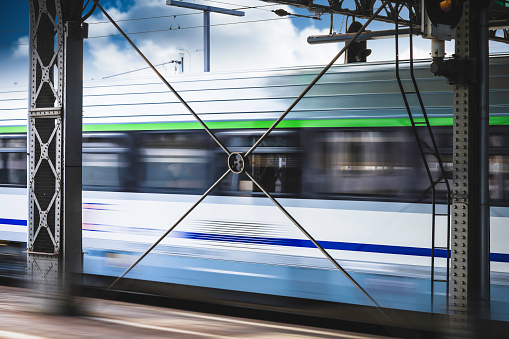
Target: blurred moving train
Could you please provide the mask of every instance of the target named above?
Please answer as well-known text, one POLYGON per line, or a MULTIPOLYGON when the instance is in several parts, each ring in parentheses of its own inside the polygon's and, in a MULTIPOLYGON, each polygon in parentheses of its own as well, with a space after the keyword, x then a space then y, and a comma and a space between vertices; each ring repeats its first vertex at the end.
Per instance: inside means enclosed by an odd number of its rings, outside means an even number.
MULTIPOLYGON (((430 312, 431 213, 429 184, 395 77, 394 62, 335 65, 257 149, 250 158, 249 171, 383 307, 430 312)), ((227 157, 167 89, 152 78, 123 78, 85 81, 83 155, 83 240, 85 273, 98 276, 118 276, 195 202, 227 169, 227 157)), ((371 304, 244 175, 231 174, 188 217, 129 274, 126 278, 278 296, 367 305, 371 304)), ((272 70, 170 76, 169 81, 231 151, 245 152, 289 105, 319 71, 320 67, 301 67, 272 70)), ((493 56, 490 60, 490 157, 492 318, 509 320, 509 135, 509 56, 493 56)), ((25 266, 21 254, 26 247, 27 230, 26 161, 26 88, 0 88, 0 274, 9 275, 25 266)), ((433 77, 426 62, 416 63, 416 76, 450 181, 452 168, 452 89, 443 78, 433 77)), ((434 312, 445 312, 445 283, 436 283, 434 312)), ((445 246, 447 233, 443 217, 438 224, 436 245, 445 246)), ((444 278, 446 252, 437 250, 438 274, 444 278)), ((446 212, 444 187, 438 186, 439 211, 446 212)), ((416 98, 409 99, 417 121, 423 120, 416 98)), ((439 177, 438 163, 430 154, 429 159, 435 180, 439 177)), ((430 141, 424 138, 425 150, 430 152, 430 141)), ((401 72, 409 79, 407 63, 401 72)))

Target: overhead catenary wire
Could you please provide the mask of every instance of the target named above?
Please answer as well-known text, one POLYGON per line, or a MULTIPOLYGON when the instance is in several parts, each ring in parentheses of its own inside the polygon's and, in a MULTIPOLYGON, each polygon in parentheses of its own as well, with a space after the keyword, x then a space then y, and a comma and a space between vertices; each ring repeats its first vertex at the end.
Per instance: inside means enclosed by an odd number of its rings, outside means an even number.
POLYGON ((0 34, 10 33, 19 32, 25 31, 29 31, 29 29, 18 29, 16 30, 10 30, 0 31, 0 34))
MULTIPOLYGON (((143 31, 137 32, 126 33, 126 35, 132 35, 143 34, 163 32, 175 31, 189 29, 193 29, 206 27, 203 25, 199 25, 197 26, 184 27, 176 28, 170 28, 158 30, 143 31)), ((225 26, 239 24, 252 23, 272 21, 288 19, 284 17, 283 18, 279 17, 277 18, 265 19, 246 21, 227 23, 211 24, 210 27, 215 26, 225 26)), ((89 39, 96 38, 102 38, 118 36, 122 36, 122 34, 112 34, 110 35, 97 36, 89 37, 89 39)))
MULTIPOLYGON (((168 28, 164 29, 134 32, 124 33, 127 35, 132 35, 145 34, 165 32, 169 32, 181 30, 203 28, 205 25, 199 25, 197 26, 184 27, 176 28, 168 28)), ((289 17, 282 17, 266 19, 254 20, 226 23, 211 24, 210 27, 219 26, 224 26, 240 24, 253 23, 272 21, 289 19, 291 16, 289 17)), ((92 39, 112 37, 122 36, 122 34, 111 34, 107 35, 95 36, 88 37, 88 39, 92 39)), ((19 46, 30 45, 27 43, 21 43, 17 44, 5 45, 0 45, 0 48, 12 47, 19 46)))
MULTIPOLYGON (((200 15, 203 13, 196 12, 191 13, 187 13, 156 16, 144 17, 139 18, 121 19, 115 21, 118 22, 127 22, 136 21, 157 19, 168 18, 174 18, 195 15, 200 15)), ((230 5, 241 6, 234 10, 261 9, 264 7, 272 7, 277 5, 275 4, 256 6, 242 6, 238 4, 229 3, 230 5)), ((16 44, 0 45, 0 48, 5 48, 12 47, 30 45, 27 43, 18 43, 16 44)), ((17 32, 28 32, 28 29, 21 29, 17 30, 12 30, 0 31, 0 34, 12 33, 17 32)), ((165 30, 160 30, 139 32, 127 33, 128 34, 141 34, 157 32, 164 31, 170 31, 167 29, 165 30)), ((89 25, 104 24, 110 23, 108 21, 99 21, 95 22, 89 22, 89 25)), ((196 26, 180 28, 178 29, 204 28, 203 24, 202 26, 196 26)), ((112 36, 119 36, 119 34, 115 35, 109 35, 94 37, 88 37, 91 38, 100 38, 112 36)), ((249 22, 227 23, 228 24, 254 23, 258 21, 247 21, 249 22)), ((226 24, 213 24, 212 26, 217 26, 224 25, 226 24)))
MULTIPOLYGON (((196 15, 202 15, 202 13, 200 12, 191 12, 193 13, 172 14, 157 16, 146 17, 136 18, 124 19, 114 20, 117 22, 127 22, 134 21, 147 20, 163 18, 169 18, 185 16, 196 15)), ((276 6, 274 5, 266 5, 262 6, 258 6, 244 7, 234 8, 234 10, 259 9, 257 8, 263 7, 276 6)), ((88 23, 91 25, 98 24, 108 24, 111 22, 107 21, 99 21, 95 22, 92 22, 88 23)))
MULTIPOLYGON (((131 73, 147 69, 150 69, 150 66, 146 66, 148 67, 139 68, 112 75, 102 77, 102 79, 106 79, 114 77, 131 73)), ((154 65, 154 67, 156 66, 160 66, 172 63, 178 63, 181 61, 175 60, 171 60, 169 61, 154 65)))
MULTIPOLYGON (((266 7, 270 7, 279 6, 279 4, 267 4, 269 5, 253 6, 248 6, 237 8, 235 8, 235 10, 248 9, 257 9, 270 12, 271 11, 263 8, 266 7)), ((203 0, 209 2, 210 2, 227 5, 236 6, 243 6, 241 5, 236 3, 226 2, 214 0, 203 0)))
MULTIPOLYGON (((163 18, 168 18, 185 16, 196 15, 203 15, 199 12, 194 12, 192 13, 172 14, 157 16, 142 17, 138 18, 122 19, 116 20, 116 22, 126 22, 135 21, 156 19, 163 18)), ((270 12, 270 10, 262 9, 265 7, 271 7, 278 6, 277 4, 273 4, 257 6, 243 6, 239 4, 227 3, 223 3, 240 7, 233 9, 238 10, 257 9, 266 11, 270 12)), ((8 30, 0 31, 0 34, 12 33, 17 32, 28 32, 30 29, 18 29, 14 30, 8 30)), ((95 22, 89 22, 88 25, 103 24, 108 24, 110 21, 99 21, 95 22)), ((222 3, 222 2, 211 0, 205 0, 208 1, 222 3)))
MULTIPOLYGON (((126 22, 155 19, 164 18, 174 18, 184 16, 197 15, 202 13, 183 13, 179 14, 157 16, 137 18, 123 19, 116 20, 116 22, 126 22)), ((202 28, 205 26, 203 25, 197 25, 199 26, 182 27, 175 29, 170 29, 154 30, 125 33, 129 35, 140 34, 145 34, 178 30, 202 28)), ((218 26, 235 25, 233 24, 253 23, 278 20, 283 19, 289 19, 287 18, 272 18, 266 19, 244 21, 229 23, 210 24, 211 27, 218 26)), ((236 10, 257 9, 261 9, 264 7, 273 7, 277 4, 269 4, 271 5, 253 6, 247 6, 236 8, 236 10)), ((28 43, 18 43, 16 44, 0 45, 0 48, 5 48, 30 45, 28 43)), ((121 36, 121 34, 110 34, 112 35, 92 36, 88 39, 121 36)), ((28 31, 28 29, 21 29, 19 30, 0 31, 0 34, 5 33, 19 32, 28 31)), ((100 21, 96 22, 90 22, 89 25, 102 24, 110 23, 108 21, 100 21)), ((221 2, 213 0, 208 0, 208 1, 238 6, 242 5, 231 3, 221 2)))

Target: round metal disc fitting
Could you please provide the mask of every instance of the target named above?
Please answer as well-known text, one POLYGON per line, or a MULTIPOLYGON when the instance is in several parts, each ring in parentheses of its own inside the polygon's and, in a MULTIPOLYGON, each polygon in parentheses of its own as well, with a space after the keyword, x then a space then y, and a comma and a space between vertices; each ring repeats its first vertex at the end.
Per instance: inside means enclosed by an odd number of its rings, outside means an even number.
POLYGON ((228 160, 228 165, 231 171, 236 174, 241 174, 245 169, 245 160, 243 154, 238 152, 234 152, 229 155, 228 160))

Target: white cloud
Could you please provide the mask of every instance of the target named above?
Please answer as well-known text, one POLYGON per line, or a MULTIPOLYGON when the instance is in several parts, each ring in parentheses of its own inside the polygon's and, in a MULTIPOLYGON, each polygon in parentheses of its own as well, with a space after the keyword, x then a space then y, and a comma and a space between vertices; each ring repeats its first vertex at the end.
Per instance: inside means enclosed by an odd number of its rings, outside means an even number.
POLYGON ((14 49, 12 54, 13 58, 18 59, 27 58, 29 54, 29 40, 28 36, 23 36, 19 38, 18 38, 15 44, 17 45, 14 49))
MULTIPOLYGON (((211 13, 211 71, 223 71, 245 69, 254 69, 313 64, 327 64, 343 45, 334 44, 310 46, 306 41, 308 35, 327 34, 326 30, 319 30, 311 26, 299 31, 289 19, 280 19, 270 11, 271 7, 265 7, 258 9, 245 9, 245 17, 240 17, 211 13), (249 23, 235 24, 249 20, 249 23)), ((185 49, 185 62, 189 65, 192 72, 201 72, 203 68, 203 28, 185 29, 189 27, 203 26, 203 20, 201 12, 168 6, 158 0, 147 1, 137 0, 128 11, 122 12, 113 8, 107 9, 108 13, 117 20, 168 15, 177 16, 147 20, 119 21, 119 25, 127 32, 135 32, 173 28, 164 32, 134 35, 130 36, 154 65, 180 57, 178 48, 185 49), (177 15, 195 13, 191 15, 177 15)), ((87 39, 87 45, 92 59, 87 61, 90 66, 85 68, 86 76, 89 72, 91 77, 100 77, 144 67, 144 62, 122 38, 105 38, 87 39)), ((118 33, 111 24, 90 24, 90 35, 92 37, 118 33)), ((242 1, 242 7, 260 6, 260 0, 242 1)), ((96 14, 91 18, 90 22, 106 21, 103 16, 96 14)), ((292 8, 281 6, 290 12, 292 8)))

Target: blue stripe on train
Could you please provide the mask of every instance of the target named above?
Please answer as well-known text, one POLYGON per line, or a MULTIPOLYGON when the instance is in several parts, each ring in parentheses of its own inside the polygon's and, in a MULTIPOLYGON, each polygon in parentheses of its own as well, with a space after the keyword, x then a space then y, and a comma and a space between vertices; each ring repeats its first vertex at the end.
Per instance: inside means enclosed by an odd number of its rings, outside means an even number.
POLYGON ((23 226, 27 226, 27 220, 15 219, 0 218, 0 224, 12 225, 23 226))
MULTIPOLYGON (((181 238, 200 240, 208 240, 226 242, 271 245, 307 248, 315 248, 314 244, 309 240, 298 239, 276 238, 253 237, 215 234, 204 233, 175 231, 174 234, 181 238)), ((320 245, 326 249, 379 253, 420 256, 430 257, 432 251, 428 248, 409 247, 355 243, 342 242, 320 241, 320 245)), ((0 224, 27 226, 27 220, 15 219, 0 218, 0 224)), ((490 260, 496 262, 509 262, 509 254, 499 253, 491 253, 490 260)), ((440 249, 435 249, 435 257, 446 258, 446 250, 440 249)))
MULTIPOLYGON (((315 248, 314 244, 309 240, 297 239, 273 238, 253 237, 215 234, 175 231, 174 233, 179 237, 183 238, 199 240, 207 240, 229 242, 283 246, 307 248, 315 248)), ((391 254, 421 256, 430 257, 432 253, 431 248, 406 247, 400 246, 382 245, 355 243, 323 241, 319 241, 320 245, 325 249, 354 251, 391 254)), ((497 253, 491 253, 490 257, 491 261, 502 262, 509 262, 509 254, 497 253)), ((442 249, 435 249, 435 257, 446 258, 447 251, 442 249)))

